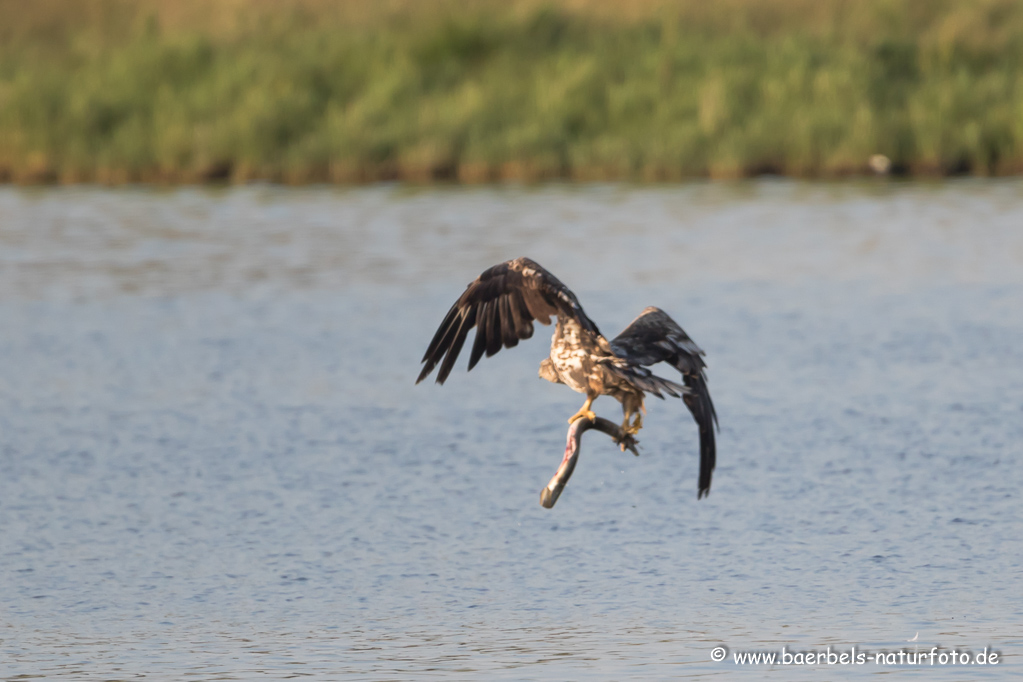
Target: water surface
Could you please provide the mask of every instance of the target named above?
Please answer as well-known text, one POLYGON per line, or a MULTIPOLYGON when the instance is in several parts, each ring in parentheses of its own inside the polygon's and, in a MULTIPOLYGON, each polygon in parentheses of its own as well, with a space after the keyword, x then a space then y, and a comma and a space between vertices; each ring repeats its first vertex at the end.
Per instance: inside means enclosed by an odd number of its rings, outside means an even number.
MULTIPOLYGON (((799 669, 711 662, 712 647, 747 650, 995 648, 1004 658, 983 677, 1018 677, 1023 621, 1019 444, 1023 438, 1023 188, 1019 181, 832 185, 765 181, 733 185, 407 191, 393 186, 354 190, 251 188, 219 192, 79 189, 0 191, 0 679, 450 679, 793 678, 799 669), (472 277, 491 264, 523 254, 535 258, 570 286, 605 333, 614 334, 648 304, 663 307, 707 350, 710 384, 720 418, 719 463, 709 499, 696 501, 697 433, 681 402, 650 401, 638 459, 619 452, 599 433, 586 435, 581 462, 554 510, 541 509, 538 494, 559 463, 567 418, 582 402, 579 395, 535 377, 550 331, 463 372, 465 357, 445 386, 413 385, 420 356, 445 311, 472 277)), ((897 673, 928 679, 975 678, 979 669, 862 666, 800 669, 807 678, 897 673)), ((618 404, 603 397, 596 412, 616 420, 618 404)))

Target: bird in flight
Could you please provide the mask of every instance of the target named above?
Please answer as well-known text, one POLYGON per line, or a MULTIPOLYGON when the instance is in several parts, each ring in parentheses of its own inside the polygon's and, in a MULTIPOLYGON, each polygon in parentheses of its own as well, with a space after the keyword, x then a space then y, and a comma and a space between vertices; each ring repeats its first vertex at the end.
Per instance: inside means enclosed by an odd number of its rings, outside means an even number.
POLYGON ((564 384, 587 397, 582 407, 568 421, 597 418, 591 407, 598 395, 609 395, 621 402, 624 416, 621 429, 631 436, 641 429, 645 395, 681 397, 698 425, 700 440, 700 465, 698 499, 709 493, 716 456, 714 428, 718 419, 708 390, 703 352, 670 316, 656 307, 648 307, 616 337, 608 341, 584 311, 574 294, 552 274, 529 258, 519 258, 490 267, 470 283, 445 316, 422 358, 424 365, 416 383, 420 383, 440 364, 436 381, 442 385, 450 373, 472 327, 477 328, 467 367, 470 371, 485 354, 489 357, 532 336, 534 320, 548 326, 552 315, 557 318, 549 356, 540 363, 539 376, 552 382, 564 384), (683 384, 654 375, 648 366, 665 361, 680 372, 683 384))

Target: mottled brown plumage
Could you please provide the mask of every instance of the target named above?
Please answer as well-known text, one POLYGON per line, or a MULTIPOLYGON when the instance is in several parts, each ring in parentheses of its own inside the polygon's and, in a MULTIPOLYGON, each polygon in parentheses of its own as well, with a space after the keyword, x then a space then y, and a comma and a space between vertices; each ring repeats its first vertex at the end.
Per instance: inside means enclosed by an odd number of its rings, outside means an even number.
POLYGON ((492 356, 503 347, 509 348, 532 336, 534 320, 548 326, 551 316, 557 316, 549 357, 541 362, 539 376, 555 383, 563 383, 588 397, 585 404, 569 421, 584 417, 596 419, 589 407, 599 395, 610 395, 622 403, 625 418, 621 428, 633 435, 642 427, 643 398, 647 392, 663 399, 665 394, 683 399, 700 428, 701 458, 698 497, 708 494, 716 455, 714 431, 716 416, 707 387, 703 352, 666 313, 650 306, 619 335, 609 342, 584 312, 574 294, 555 277, 529 258, 520 258, 490 267, 474 280, 447 313, 423 356, 423 367, 416 384, 426 378, 440 364, 436 382, 444 384, 472 328, 477 328, 467 368, 471 370, 483 355, 492 356), (654 375, 646 366, 664 361, 681 372, 684 385, 654 375))

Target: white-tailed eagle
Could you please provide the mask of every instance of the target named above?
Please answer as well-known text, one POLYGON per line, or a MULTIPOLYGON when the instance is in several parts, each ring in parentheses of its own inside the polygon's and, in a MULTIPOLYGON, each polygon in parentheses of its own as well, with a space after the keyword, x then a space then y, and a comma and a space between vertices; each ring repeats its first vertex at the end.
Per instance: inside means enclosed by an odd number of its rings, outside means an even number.
POLYGON ((584 405, 569 419, 570 423, 580 418, 597 419, 590 406, 599 395, 609 395, 621 402, 624 414, 622 431, 635 435, 642 425, 644 395, 681 397, 698 425, 700 438, 700 465, 698 499, 709 493, 716 456, 714 427, 718 419, 708 390, 702 351, 675 321, 657 307, 648 307, 614 339, 608 341, 582 309, 575 295, 550 273, 529 258, 520 258, 490 267, 471 283, 443 319, 421 362, 425 364, 416 382, 421 382, 440 364, 436 382, 445 383, 471 329, 477 328, 467 368, 471 370, 484 354, 491 357, 503 347, 509 348, 532 336, 534 320, 548 326, 552 315, 558 317, 549 356, 540 363, 539 376, 587 395, 584 405), (665 361, 681 373, 683 385, 657 376, 647 367, 665 361))

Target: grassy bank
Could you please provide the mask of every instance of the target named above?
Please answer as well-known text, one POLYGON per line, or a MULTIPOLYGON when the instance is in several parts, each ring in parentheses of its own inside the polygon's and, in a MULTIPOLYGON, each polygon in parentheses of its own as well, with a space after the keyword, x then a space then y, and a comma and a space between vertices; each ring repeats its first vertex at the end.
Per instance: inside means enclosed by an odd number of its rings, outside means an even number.
POLYGON ((734 177, 770 171, 806 177, 865 173, 871 154, 887 154, 895 170, 918 174, 1006 174, 1023 172, 1023 4, 1015 0, 715 0, 642 1, 582 0, 541 3, 528 0, 345 2, 322 0, 34 0, 0 0, 0 179, 22 182, 178 182, 267 179, 283 182, 458 179, 466 182, 542 178, 670 180, 690 176, 734 177))

